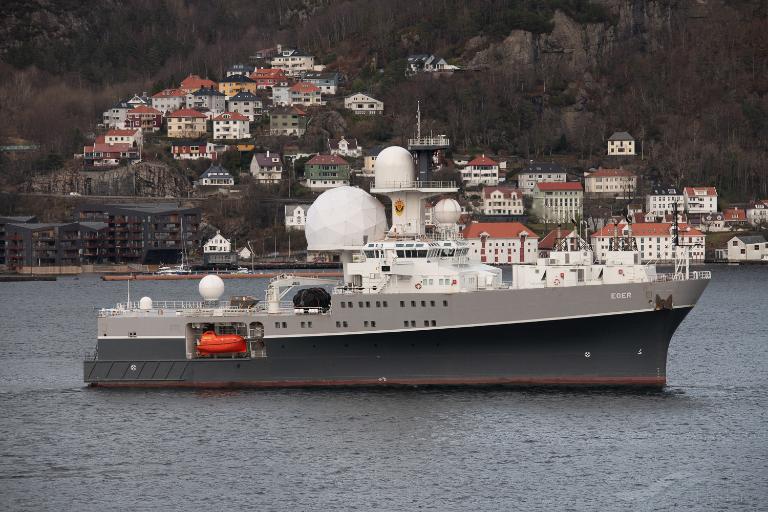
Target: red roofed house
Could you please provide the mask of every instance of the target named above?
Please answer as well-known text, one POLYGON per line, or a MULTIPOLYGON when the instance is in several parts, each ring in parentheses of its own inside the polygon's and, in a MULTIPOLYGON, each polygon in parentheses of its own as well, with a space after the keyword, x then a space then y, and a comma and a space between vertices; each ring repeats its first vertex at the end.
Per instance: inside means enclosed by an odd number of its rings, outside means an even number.
POLYGON ((528 227, 518 222, 493 222, 489 223, 472 223, 466 226, 463 232, 463 237, 470 245, 469 255, 470 261, 493 264, 535 263, 538 256, 538 235, 528 227))
POLYGON ((517 189, 509 187, 502 187, 498 186, 494 187, 485 186, 482 191, 482 205, 481 210, 484 215, 499 215, 503 216, 516 215, 523 215, 524 211, 523 200, 523 195, 521 191, 517 189))
POLYGON ((211 89, 217 89, 217 83, 207 78, 202 78, 198 75, 191 74, 182 81, 179 88, 186 93, 191 93, 198 90, 202 88, 211 89))
POLYGON ((184 107, 186 102, 186 93, 180 89, 164 89, 151 97, 152 107, 165 114, 178 110, 184 107))
POLYGON ((125 163, 135 163, 141 161, 141 147, 143 142, 141 130, 123 129, 125 130, 109 130, 107 134, 98 136, 92 145, 84 146, 83 153, 85 167, 94 167, 99 168, 115 166, 125 163))
POLYGON ((607 196, 621 198, 631 198, 637 187, 637 178, 635 174, 630 171, 622 169, 609 169, 599 168, 596 170, 585 172, 585 192, 590 195, 607 196))
POLYGON ((583 197, 584 193, 581 183, 577 182, 539 182, 534 185, 533 196, 532 212, 542 222, 569 223, 573 220, 580 219, 583 215, 583 197))
POLYGON ((249 118, 237 112, 225 112, 213 118, 213 138, 225 140, 238 140, 250 137, 249 126, 249 118))
POLYGON ((126 128, 138 128, 145 132, 157 132, 161 130, 163 122, 163 114, 158 110, 148 106, 142 105, 128 111, 126 117, 126 128))
POLYGON ((315 156, 305 163, 305 169, 304 173, 307 186, 312 189, 327 189, 345 185, 349 185, 350 167, 349 163, 338 155, 324 155, 320 154, 315 156))
POLYGON ((207 116, 204 114, 194 109, 184 108, 167 115, 168 123, 167 131, 170 138, 195 138, 206 134, 207 130, 207 116))
POLYGON ((567 249, 571 251, 579 251, 581 247, 581 238, 577 232, 569 229, 552 229, 543 239, 539 241, 538 247, 539 253, 539 257, 549 257, 550 252, 564 240, 567 245, 567 249))
POLYGON ((277 68, 257 68, 254 72, 250 74, 250 77, 256 84, 257 89, 264 89, 271 88, 276 85, 287 81, 287 77, 285 73, 285 70, 277 68))
MULTIPOLYGON (((674 261, 673 224, 669 223, 643 223, 631 225, 631 234, 635 239, 643 262, 654 261, 670 262, 674 261)), ((591 236, 593 250, 597 259, 604 261, 609 247, 609 240, 615 236, 629 236, 630 228, 625 222, 621 222, 616 228, 610 223, 591 236)), ((691 227, 686 224, 678 224, 679 234, 679 245, 689 246, 692 261, 703 261, 705 249, 705 235, 699 230, 691 227)))
POLYGON ((736 207, 725 209, 723 213, 725 222, 728 227, 739 227, 746 226, 747 222, 747 217, 745 209, 736 207))
POLYGON ((313 84, 305 82, 298 82, 290 87, 290 97, 291 105, 318 106, 323 104, 321 97, 321 89, 313 84))
POLYGON ((498 163, 484 155, 472 159, 461 171, 462 180, 465 185, 472 186, 482 185, 497 186, 499 182, 499 168, 498 163))
POLYGON ((713 213, 717 212, 717 192, 715 187, 685 187, 683 193, 684 202, 686 212, 690 214, 695 213, 713 213))

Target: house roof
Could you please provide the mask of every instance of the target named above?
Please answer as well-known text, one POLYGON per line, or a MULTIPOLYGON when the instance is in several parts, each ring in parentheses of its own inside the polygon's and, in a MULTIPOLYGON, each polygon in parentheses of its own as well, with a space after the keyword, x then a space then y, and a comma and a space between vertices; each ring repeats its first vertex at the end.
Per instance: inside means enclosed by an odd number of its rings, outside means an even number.
POLYGON ((271 167, 277 165, 281 166, 281 157, 279 153, 270 152, 268 156, 267 153, 254 153, 253 159, 257 162, 259 166, 266 166, 271 167))
POLYGON ((688 196, 717 196, 717 192, 715 187, 684 187, 684 194, 688 196))
POLYGON ((485 186, 482 190, 482 194, 484 198, 490 198, 492 193, 498 191, 502 193, 504 198, 511 198, 514 193, 518 198, 521 197, 521 192, 517 189, 512 187, 496 186, 485 186))
POLYGON ((244 122, 250 121, 248 117, 237 112, 225 112, 213 118, 213 121, 246 121, 244 122))
POLYGON ((668 186, 657 186, 652 188, 649 195, 683 195, 676 187, 668 186))
POLYGON ((521 223, 517 222, 481 222, 468 224, 463 233, 464 239, 478 239, 482 234, 486 234, 493 238, 519 238, 521 233, 530 238, 539 238, 535 232, 521 223))
POLYGON ((380 152, 384 149, 384 146, 378 145, 370 148, 365 151, 365 154, 368 156, 377 157, 380 152))
POLYGON ((30 216, 4 216, 0 217, 0 222, 5 223, 25 223, 34 222, 38 219, 34 216, 30 216))
POLYGON ((299 82, 289 87, 292 92, 302 93, 304 94, 311 93, 315 93, 320 91, 320 88, 315 85, 311 83, 305 82, 299 82))
POLYGON ((548 173, 565 173, 564 169, 559 164, 553 163, 531 162, 524 168, 519 173, 539 173, 543 174, 548 173))
POLYGON ((215 89, 209 88, 200 88, 192 93, 194 97, 195 96, 225 96, 224 94, 215 89))
POLYGON ((278 78, 285 77, 285 70, 278 68, 257 68, 254 72, 250 74, 250 78, 255 80, 260 79, 274 78, 278 78))
POLYGON ((371 101, 380 101, 369 94, 361 92, 357 92, 350 95, 346 97, 346 99, 351 98, 358 95, 361 95, 371 101))
POLYGON ((196 118, 201 118, 206 119, 206 115, 196 110, 187 108, 184 108, 179 110, 175 111, 168 115, 168 117, 173 118, 185 118, 189 117, 196 118))
POLYGON ((200 175, 200 179, 206 178, 219 179, 231 179, 232 177, 230 173, 225 169, 219 165, 214 164, 205 171, 200 175))
POLYGON ((741 242, 746 244, 765 243, 766 241, 765 237, 761 235, 756 235, 752 236, 736 236, 733 238, 740 240, 741 242))
POLYGON ((262 99, 249 91, 239 91, 235 96, 230 97, 229 101, 259 101, 262 99))
POLYGON ((590 178, 595 177, 633 177, 636 175, 628 170, 620 169, 616 169, 598 168, 597 170, 590 172, 586 173, 586 177, 590 178))
MULTIPOLYGON (((672 223, 641 223, 632 225, 632 232, 633 236, 671 236, 672 227, 672 223)), ((679 223, 678 226, 680 236, 701 236, 704 234, 697 229, 691 227, 684 223, 679 223)), ((614 225, 608 224, 592 235, 598 237, 613 236, 614 232, 614 225)), ((621 223, 618 227, 620 234, 626 227, 626 223, 621 223)))
POLYGON ((186 94, 183 90, 175 88, 170 89, 165 89, 157 93, 152 96, 154 98, 181 97, 185 97, 186 94))
POLYGON ((316 155, 308 161, 307 161, 305 165, 348 165, 348 162, 339 156, 337 155, 329 155, 319 154, 316 155))
MULTIPOLYGON (((108 130, 104 136, 134 136, 140 130, 136 129, 112 129, 108 130)), ((98 136, 97 139, 98 141, 98 136)))
POLYGON ((190 90, 196 90, 202 88, 208 88, 215 87, 216 83, 212 80, 205 78, 201 78, 199 75, 191 74, 180 83, 180 88, 190 90))
POLYGON ((304 80, 324 80, 339 81, 339 73, 335 72, 306 72, 303 77, 304 80))
POLYGON ((556 242, 560 239, 565 238, 571 234, 573 230, 566 229, 562 229, 558 230, 557 229, 550 231, 539 243, 537 248, 547 250, 552 250, 556 242))
POLYGON ((128 111, 127 115, 136 114, 144 114, 161 115, 162 113, 158 110, 148 106, 144 105, 140 105, 128 111))
POLYGON ((295 204, 291 204, 285 205, 285 211, 286 215, 291 214, 293 213, 295 209, 300 207, 301 208, 306 212, 312 204, 305 204, 293 203, 295 204))
POLYGON ((476 157, 467 164, 469 166, 498 166, 498 163, 484 155, 476 157))
POLYGON ((89 203, 77 207, 77 212, 114 212, 116 211, 131 214, 137 213, 152 214, 159 214, 179 212, 192 213, 199 213, 200 209, 196 207, 182 207, 175 203, 120 203, 116 204, 110 203, 106 204, 98 203, 100 204, 89 203))
POLYGON ((286 114, 303 116, 307 115, 305 111, 295 106, 291 106, 289 107, 280 107, 273 109, 270 113, 270 115, 277 114, 281 114, 285 115, 286 114))
POLYGON ((540 182, 535 184, 535 187, 542 191, 582 191, 583 189, 581 182, 540 182))
POLYGON ((633 141, 634 139, 629 133, 625 131, 620 131, 622 132, 615 132, 610 136, 608 140, 611 141, 633 141))
POLYGON ((247 76, 242 74, 234 74, 223 79, 218 83, 254 83, 254 80, 247 76))
POLYGON ((725 210, 724 210, 723 214, 726 221, 746 221, 746 211, 741 208, 730 208, 725 210))

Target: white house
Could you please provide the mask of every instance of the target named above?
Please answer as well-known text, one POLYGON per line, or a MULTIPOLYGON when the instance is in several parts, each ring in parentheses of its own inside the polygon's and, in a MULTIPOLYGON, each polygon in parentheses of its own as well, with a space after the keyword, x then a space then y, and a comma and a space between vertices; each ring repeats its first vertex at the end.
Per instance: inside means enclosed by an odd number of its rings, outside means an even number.
POLYGON ((517 174, 518 183, 518 187, 524 195, 528 196, 533 195, 534 187, 537 183, 546 182, 562 183, 566 182, 566 172, 560 165, 552 163, 539 163, 532 162, 517 174))
POLYGON ((203 172, 195 183, 196 186, 228 186, 226 187, 234 186, 234 179, 228 171, 219 165, 214 164, 204 172, 203 172))
POLYGON ((746 218, 748 223, 754 226, 768 226, 768 199, 763 200, 752 203, 746 208, 746 218))
POLYGON ((583 200, 584 192, 580 182, 539 182, 534 187, 534 194, 532 208, 532 212, 538 217, 540 221, 547 222, 569 223, 573 220, 583 218, 583 200))
POLYGON ((374 176, 374 171, 375 163, 379 153, 384 149, 382 146, 375 146, 365 151, 364 161, 363 166, 363 174, 369 176, 374 176))
MULTIPOLYGON (((634 236, 643 262, 656 261, 670 262, 674 260, 674 225, 670 223, 642 223, 629 225, 623 221, 616 225, 609 223, 591 236, 593 252, 598 260, 604 261, 610 244, 610 240, 616 236, 634 236)), ((679 245, 688 246, 692 261, 703 262, 705 251, 705 235, 700 231, 685 224, 678 224, 679 236, 679 245)))
POLYGON ((499 182, 499 168, 498 163, 484 155, 473 158, 460 172, 464 185, 471 186, 485 185, 490 186, 497 186, 499 182))
POLYGON ((376 99, 369 95, 360 92, 349 96, 344 99, 344 105, 345 109, 353 111, 356 115, 379 115, 383 114, 384 108, 384 103, 381 101, 376 99))
POLYGON ((754 261, 752 262, 763 261, 768 262, 768 243, 763 235, 758 236, 736 236, 730 239, 727 243, 727 256, 729 262, 746 261, 754 261))
POLYGON ((236 140, 245 139, 250 137, 249 124, 249 119, 244 115, 234 112, 225 112, 213 118, 213 138, 220 140, 236 140))
POLYGON ((314 63, 315 57, 299 49, 289 48, 280 48, 278 52, 271 60, 271 67, 275 69, 280 69, 284 70, 286 75, 291 76, 298 76, 305 72, 314 71, 315 67, 314 63))
POLYGON ((463 232, 463 238, 468 242, 470 247, 468 256, 470 261, 491 264, 535 263, 538 256, 538 235, 528 227, 518 222, 492 222, 490 223, 472 223, 466 226, 463 232))
POLYGON ((271 92, 272 96, 272 102, 273 106, 289 106, 292 104, 291 99, 291 89, 290 85, 286 84, 277 84, 272 86, 271 92))
POLYGON ((104 142, 107 144, 129 144, 136 147, 141 147, 143 144, 143 133, 141 129, 134 129, 129 128, 125 129, 115 129, 107 131, 104 136, 105 138, 104 142))
POLYGON ((629 156, 636 155, 635 146, 635 139, 627 132, 615 132, 609 137, 608 142, 607 154, 610 156, 629 156))
POLYGON ((103 112, 102 122, 106 128, 111 128, 118 129, 124 127, 127 119, 127 115, 128 111, 134 108, 133 106, 126 101, 119 101, 110 108, 103 112))
POLYGON ((357 138, 348 140, 343 136, 337 140, 332 138, 328 140, 328 145, 329 153, 333 155, 337 155, 355 158, 358 158, 362 156, 362 148, 358 143, 357 138))
POLYGON ((596 170, 591 170, 584 173, 585 192, 589 195, 620 198, 631 198, 637 187, 637 178, 635 174, 630 171, 622 169, 609 169, 599 168, 596 170))
POLYGON ((482 205, 481 210, 484 215, 497 215, 501 216, 518 215, 523 215, 524 211, 523 200, 523 195, 521 191, 517 189, 506 187, 500 187, 484 187, 482 191, 482 205))
POLYGON ((189 109, 207 110, 211 117, 215 117, 226 110, 226 96, 222 93, 215 89, 210 88, 202 88, 187 94, 186 101, 186 107, 189 109))
POLYGON ((247 117, 252 122, 254 121, 261 111, 263 106, 260 98, 248 91, 241 91, 226 101, 227 109, 230 112, 236 112, 247 117))
POLYGON ((319 106, 323 104, 321 93, 321 89, 317 86, 308 82, 299 82, 290 86, 290 105, 315 106, 319 106))
POLYGON ((408 76, 423 72, 433 73, 435 72, 454 71, 460 68, 457 66, 448 64, 444 59, 432 54, 416 54, 408 56, 407 63, 406 75, 408 76))
POLYGON ((151 101, 152 107, 164 114, 167 114, 179 110, 185 106, 186 100, 186 93, 180 89, 165 89, 153 95, 151 101))
POLYGON ((677 204, 678 213, 684 211, 684 200, 683 195, 676 187, 670 187, 658 186, 653 188, 646 196, 646 212, 657 217, 662 217, 668 214, 672 214, 674 210, 674 205, 677 204))
POLYGON ((217 231, 216 235, 207 241, 204 246, 204 253, 231 253, 231 242, 220 234, 220 231, 217 231))
POLYGON ((712 213, 717 212, 717 192, 715 187, 685 187, 683 192, 685 209, 687 213, 691 214, 702 213, 712 213))
POLYGON ((306 223, 306 214, 310 205, 306 204, 291 204, 285 206, 285 224, 286 230, 304 230, 306 223))
POLYGON ((283 166, 281 157, 279 153, 270 152, 268 149, 266 153, 255 153, 250 165, 250 172, 257 182, 263 184, 279 184, 282 179, 283 173, 283 166))

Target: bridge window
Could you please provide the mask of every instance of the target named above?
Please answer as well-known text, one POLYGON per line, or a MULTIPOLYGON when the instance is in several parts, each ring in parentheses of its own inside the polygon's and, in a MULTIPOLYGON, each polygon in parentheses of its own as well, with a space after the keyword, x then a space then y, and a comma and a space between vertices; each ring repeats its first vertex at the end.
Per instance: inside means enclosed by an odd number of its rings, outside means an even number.
POLYGON ((446 307, 448 306, 448 304, 447 300, 443 300, 443 306, 446 307))
POLYGON ((341 308, 346 308, 346 303, 342 301, 340 304, 341 306, 341 308))
POLYGON ((375 321, 371 321, 371 327, 376 327, 376 323, 375 321))
POLYGON ((388 307, 388 303, 387 301, 383 301, 383 307, 387 308, 388 307))
POLYGON ((416 322, 412 320, 410 323, 411 327, 415 327, 416 322))
POLYGON ((431 307, 435 307, 435 305, 436 305, 434 300, 432 300, 431 302, 430 300, 430 305, 431 307))
POLYGON ((404 301, 400 301, 400 307, 405 307, 405 303, 404 301))

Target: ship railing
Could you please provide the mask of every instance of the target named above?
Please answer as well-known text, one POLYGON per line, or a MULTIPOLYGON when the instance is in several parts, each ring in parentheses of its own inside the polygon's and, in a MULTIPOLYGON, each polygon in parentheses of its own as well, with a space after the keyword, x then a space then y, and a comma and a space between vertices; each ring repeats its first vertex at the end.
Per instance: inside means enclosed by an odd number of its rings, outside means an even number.
POLYGON ((649 278, 653 282, 664 282, 684 280, 711 280, 711 271, 705 270, 701 270, 699 271, 691 271, 687 277, 681 273, 656 273, 649 278))

